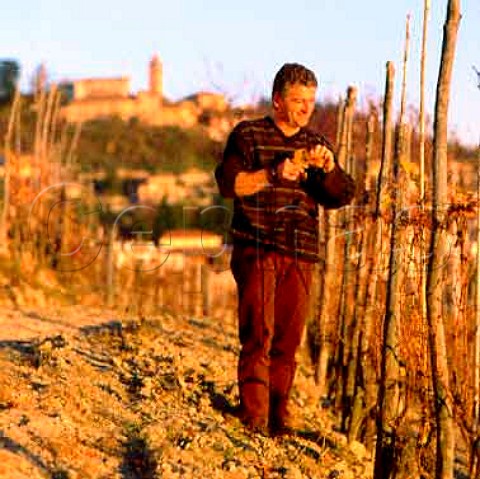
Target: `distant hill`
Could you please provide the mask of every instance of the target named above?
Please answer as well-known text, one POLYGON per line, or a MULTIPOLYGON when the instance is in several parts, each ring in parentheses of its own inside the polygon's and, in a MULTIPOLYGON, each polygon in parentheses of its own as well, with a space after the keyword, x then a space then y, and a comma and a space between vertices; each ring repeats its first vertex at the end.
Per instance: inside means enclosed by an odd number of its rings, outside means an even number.
POLYGON ((184 129, 175 126, 159 127, 145 125, 136 120, 124 121, 118 118, 104 119, 87 122, 83 127, 76 154, 78 163, 82 171, 93 171, 101 169, 108 171, 113 171, 118 168, 141 168, 153 172, 166 172, 179 173, 193 167, 206 171, 213 169, 222 151, 222 143, 211 139, 200 127, 184 129))

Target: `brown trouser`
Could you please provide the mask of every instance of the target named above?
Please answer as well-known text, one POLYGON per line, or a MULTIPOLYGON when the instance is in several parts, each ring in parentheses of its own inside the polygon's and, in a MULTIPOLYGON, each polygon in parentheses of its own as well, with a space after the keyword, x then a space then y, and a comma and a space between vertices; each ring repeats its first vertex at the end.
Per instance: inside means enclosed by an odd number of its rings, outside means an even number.
POLYGON ((240 411, 244 419, 257 425, 265 426, 268 422, 281 422, 287 413, 287 403, 296 368, 295 353, 301 341, 307 312, 313 267, 312 263, 254 245, 235 244, 232 252, 231 267, 238 288, 239 310, 239 335, 241 346, 238 368, 238 378, 240 398, 240 411))

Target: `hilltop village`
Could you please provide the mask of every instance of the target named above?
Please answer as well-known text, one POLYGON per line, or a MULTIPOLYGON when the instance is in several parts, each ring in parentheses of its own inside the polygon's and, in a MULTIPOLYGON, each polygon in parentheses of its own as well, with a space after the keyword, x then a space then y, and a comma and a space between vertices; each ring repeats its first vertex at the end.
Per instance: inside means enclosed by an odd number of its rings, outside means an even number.
POLYGON ((203 91, 191 95, 177 102, 172 102, 164 97, 163 82, 163 65, 157 54, 151 58, 148 67, 148 88, 133 94, 130 88, 130 78, 126 76, 115 78, 91 78, 63 81, 58 85, 65 97, 65 103, 62 109, 62 117, 71 123, 85 122, 96 119, 116 116, 124 120, 135 118, 147 125, 156 126, 177 126, 183 128, 190 128, 203 123, 207 128, 207 132, 212 139, 222 140, 237 120, 240 112, 236 112, 235 119, 225 113, 231 109, 228 99, 221 93, 203 91))

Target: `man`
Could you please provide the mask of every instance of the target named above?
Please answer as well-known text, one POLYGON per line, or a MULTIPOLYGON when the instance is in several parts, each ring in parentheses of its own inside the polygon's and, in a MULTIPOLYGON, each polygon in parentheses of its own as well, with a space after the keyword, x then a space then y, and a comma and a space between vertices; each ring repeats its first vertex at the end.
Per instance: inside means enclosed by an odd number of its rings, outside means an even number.
POLYGON ((314 110, 317 82, 313 72, 299 64, 285 64, 275 76, 272 92, 273 116, 239 123, 229 135, 222 162, 217 166, 215 173, 220 192, 225 197, 234 198, 234 213, 232 223, 233 246, 231 268, 238 287, 239 334, 241 346, 238 369, 241 420, 252 430, 276 435, 290 431, 287 403, 296 370, 295 353, 300 344, 306 317, 313 266, 318 260, 318 205, 335 208, 345 205, 353 198, 354 182, 337 164, 331 147, 325 139, 306 127, 314 110), (307 162, 294 160, 307 157, 307 162))

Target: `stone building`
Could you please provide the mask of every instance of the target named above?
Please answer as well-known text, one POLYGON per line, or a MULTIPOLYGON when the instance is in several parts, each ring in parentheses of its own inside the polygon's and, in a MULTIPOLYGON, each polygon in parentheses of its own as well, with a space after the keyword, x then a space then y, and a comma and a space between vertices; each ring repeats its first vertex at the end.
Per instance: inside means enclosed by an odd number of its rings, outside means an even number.
POLYGON ((62 109, 62 115, 68 121, 73 123, 114 116, 118 116, 124 120, 135 118, 147 124, 157 126, 174 125, 187 128, 197 125, 206 114, 217 115, 224 113, 229 107, 228 101, 223 94, 207 92, 201 92, 190 96, 178 102, 173 103, 166 100, 163 95, 163 69, 162 64, 158 56, 154 55, 149 64, 149 82, 148 89, 140 91, 133 95, 130 91, 130 81, 129 77, 111 78, 91 78, 62 82, 59 86, 66 96, 66 101, 62 109))

